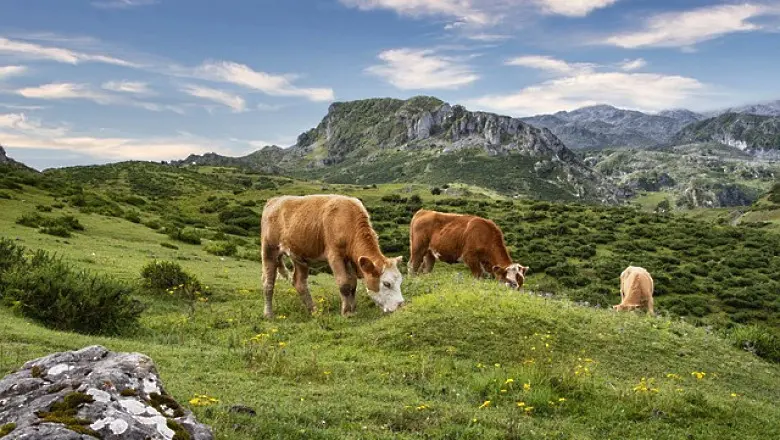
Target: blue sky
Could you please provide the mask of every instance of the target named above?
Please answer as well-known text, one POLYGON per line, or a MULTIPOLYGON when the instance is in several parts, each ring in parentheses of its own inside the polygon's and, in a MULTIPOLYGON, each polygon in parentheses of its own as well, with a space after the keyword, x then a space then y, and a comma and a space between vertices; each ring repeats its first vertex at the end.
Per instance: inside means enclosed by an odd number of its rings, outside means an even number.
POLYGON ((417 95, 432 95, 467 107, 520 117, 602 103, 650 112, 681 107, 702 111, 780 98, 780 5, 780 0, 741 2, 710 0, 194 0, 3 0, 0 4, 0 142, 13 157, 38 168, 128 160, 170 160, 208 151, 241 156, 269 144, 292 146, 298 134, 318 124, 331 102, 376 97, 406 98, 417 95))

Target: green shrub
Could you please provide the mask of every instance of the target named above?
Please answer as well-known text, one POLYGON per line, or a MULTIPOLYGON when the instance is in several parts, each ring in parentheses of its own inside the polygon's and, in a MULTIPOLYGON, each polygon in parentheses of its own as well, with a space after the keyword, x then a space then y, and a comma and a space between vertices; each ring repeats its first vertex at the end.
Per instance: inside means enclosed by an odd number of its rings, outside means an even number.
POLYGON ((40 212, 50 212, 52 211, 52 207, 51 206, 41 205, 40 204, 36 206, 36 210, 40 212))
POLYGON ((237 252, 237 248, 236 244, 229 242, 212 242, 205 246, 205 250, 209 253, 218 256, 235 256, 237 252))
POLYGON ((44 219, 40 214, 34 213, 27 213, 29 214, 24 214, 15 221, 18 224, 23 226, 35 228, 39 227, 44 219))
POLYGON ((172 239, 178 241, 195 245, 201 245, 201 238, 199 234, 196 230, 189 228, 180 229, 175 227, 168 235, 172 239))
POLYGON ((188 273, 177 263, 166 261, 159 261, 155 260, 142 268, 141 275, 145 286, 154 290, 163 291, 189 282, 195 278, 188 273))
POLYGON ((143 225, 153 230, 159 230, 162 226, 160 222, 156 220, 149 220, 145 222, 143 222, 143 225))
POLYGON ((130 211, 125 213, 124 218, 129 221, 136 224, 141 223, 141 219, 140 214, 136 211, 130 211))
POLYGON ((435 196, 441 195, 442 191, 440 188, 436 187, 435 187, 431 189, 431 194, 435 196))
MULTIPOLYGON (((0 274, 13 267, 25 263, 24 254, 25 248, 15 243, 10 239, 0 238, 0 274)), ((0 290, 0 296, 2 293, 0 290)))
MULTIPOLYGON (((91 274, 83 270, 76 271, 67 264, 43 251, 36 251, 29 261, 20 262, 0 273, 0 292, 4 301, 27 317, 35 320, 50 328, 87 334, 117 334, 133 325, 144 310, 144 306, 132 297, 136 292, 133 286, 105 277, 91 274)), ((14 251, 18 256, 18 249, 14 251)))
POLYGON ((0 199, 11 200, 12 198, 13 197, 9 194, 3 191, 0 191, 0 199))
POLYGON ((72 236, 71 232, 65 227, 60 225, 56 225, 54 226, 45 226, 40 228, 38 232, 45 234, 59 237, 68 238, 72 236))
POLYGON ((776 363, 780 363, 780 333, 777 329, 773 329, 763 325, 748 325, 735 327, 730 333, 729 337, 734 345, 737 347, 753 353, 760 357, 776 363))

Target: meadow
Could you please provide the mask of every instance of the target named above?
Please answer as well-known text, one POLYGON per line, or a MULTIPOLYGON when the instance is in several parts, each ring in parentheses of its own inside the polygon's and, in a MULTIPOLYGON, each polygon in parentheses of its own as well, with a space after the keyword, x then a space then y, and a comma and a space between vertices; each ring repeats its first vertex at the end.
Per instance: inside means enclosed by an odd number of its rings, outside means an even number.
POLYGON ((144 306, 137 321, 120 329, 89 333, 60 330, 29 314, 7 291, 0 312, 0 374, 6 374, 31 358, 99 343, 113 350, 142 352, 154 358, 168 391, 225 439, 286 438, 533 438, 654 438, 774 438, 780 434, 779 365, 771 361, 777 321, 780 237, 761 228, 729 226, 624 208, 514 200, 474 187, 454 186, 435 196, 427 185, 326 185, 215 168, 184 170, 161 165, 135 163, 52 171, 41 176, 9 171, 0 180, 0 235, 18 246, 55 253, 75 272, 87 271, 129 287, 131 298, 144 306), (408 256, 408 220, 419 207, 487 215, 503 227, 512 255, 531 268, 525 293, 513 292, 490 280, 471 280, 465 267, 437 264, 433 274, 403 280, 408 306, 392 315, 382 315, 359 286, 357 316, 341 318, 337 288, 324 266, 310 281, 312 295, 322 311, 309 317, 289 282, 278 281, 275 299, 276 321, 263 320, 256 235, 262 203, 273 195, 335 192, 358 196, 366 203, 386 254, 408 256), (629 263, 646 266, 656 278, 658 317, 612 312, 608 306, 618 302, 618 274, 629 263), (156 260, 174 262, 199 281, 200 293, 192 296, 151 288, 142 281, 142 269, 156 260), (236 404, 256 409, 256 417, 229 411, 236 404), (753 353, 759 338, 765 343, 763 358, 753 353), (739 334, 761 335, 749 340, 738 339, 739 334))

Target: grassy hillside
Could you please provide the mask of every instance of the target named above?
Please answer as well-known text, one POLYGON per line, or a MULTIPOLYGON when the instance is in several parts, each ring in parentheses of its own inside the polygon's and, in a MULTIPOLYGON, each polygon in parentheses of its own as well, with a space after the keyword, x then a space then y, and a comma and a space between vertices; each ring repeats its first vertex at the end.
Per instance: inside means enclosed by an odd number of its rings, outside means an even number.
POLYGON ((194 172, 152 164, 128 164, 53 171, 42 175, 3 175, 8 198, 0 199, 0 234, 28 248, 55 251, 75 267, 139 285, 141 268, 155 259, 177 262, 212 291, 206 302, 195 302, 142 289, 139 298, 147 307, 138 325, 113 338, 52 331, 6 307, 0 307, 0 375, 35 357, 97 343, 114 350, 143 352, 153 357, 170 392, 182 403, 204 393, 220 401, 206 406, 189 405, 201 421, 214 427, 219 439, 291 438, 322 439, 446 438, 457 439, 555 438, 676 439, 681 437, 767 439, 780 433, 780 411, 776 393, 780 368, 734 346, 720 334, 670 317, 651 318, 580 306, 564 297, 598 299, 607 305, 618 301, 617 276, 627 262, 648 263, 657 279, 658 310, 688 315, 687 320, 726 324, 732 319, 776 324, 776 300, 767 292, 730 305, 719 292, 743 292, 735 280, 751 280, 751 288, 778 278, 777 236, 759 230, 716 226, 683 218, 648 215, 634 210, 510 200, 472 188, 447 189, 460 196, 433 196, 425 185, 333 186, 206 168, 194 172), (341 318, 334 278, 324 273, 310 278, 311 292, 323 312, 307 317, 292 286, 282 279, 276 288, 277 321, 263 320, 255 225, 245 209, 258 213, 263 200, 277 193, 301 194, 316 192, 338 192, 360 196, 368 206, 388 255, 407 255, 406 223, 418 205, 490 215, 503 225, 514 255, 533 268, 526 291, 558 293, 561 299, 516 293, 492 282, 472 280, 463 266, 437 265, 433 274, 404 280, 403 291, 410 305, 392 315, 382 315, 360 288, 357 317, 341 318), (84 228, 64 237, 53 236, 16 222, 36 215, 53 220, 72 214, 84 228), (247 405, 259 412, 256 418, 229 412, 232 405, 247 405), (236 245, 235 256, 208 253, 229 242, 236 245), (696 307, 712 307, 697 319, 696 307), (193 236, 202 240, 200 245, 187 243, 193 236))
MULTIPOLYGON (((244 174, 233 169, 205 168, 190 170, 156 164, 126 163, 107 166, 66 169, 23 177, 38 187, 23 185, 24 191, 6 191, 12 199, 0 201, 6 208, 0 218, 8 227, 6 235, 26 232, 42 245, 43 235, 14 222, 28 223, 37 216, 43 218, 72 214, 86 225, 86 231, 76 233, 72 240, 91 233, 90 220, 98 223, 93 227, 113 231, 121 239, 132 231, 144 231, 148 245, 157 249, 149 255, 177 256, 172 246, 183 250, 194 245, 222 258, 238 258, 246 264, 257 263, 259 215, 265 200, 274 195, 335 192, 358 196, 366 203, 385 253, 408 256, 408 225, 415 210, 424 207, 443 211, 472 213, 494 219, 502 228, 513 258, 531 267, 528 289, 555 294, 605 307, 618 302, 618 275, 629 264, 645 266, 656 279, 657 306, 661 312, 685 317, 696 323, 721 327, 737 323, 763 323, 775 327, 780 324, 780 236, 754 227, 734 227, 698 221, 680 216, 648 213, 632 208, 613 208, 597 205, 563 204, 480 195, 476 192, 451 187, 444 192, 461 195, 431 195, 431 186, 405 184, 370 186, 315 184, 283 178, 244 174)), ((49 248, 68 254, 70 247, 54 243, 49 248)))

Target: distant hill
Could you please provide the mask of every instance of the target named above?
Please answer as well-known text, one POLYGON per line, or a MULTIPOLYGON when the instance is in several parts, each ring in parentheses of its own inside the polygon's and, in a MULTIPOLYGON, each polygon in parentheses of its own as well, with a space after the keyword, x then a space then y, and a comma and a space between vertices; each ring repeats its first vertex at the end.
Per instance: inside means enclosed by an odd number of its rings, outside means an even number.
POLYGON ((388 99, 372 99, 334 103, 318 126, 301 134, 294 146, 288 149, 267 147, 246 157, 230 158, 213 154, 192 156, 174 165, 230 165, 266 172, 270 170, 293 177, 318 179, 333 183, 369 184, 399 182, 412 182, 439 185, 457 182, 478 185, 508 194, 547 199, 569 200, 616 201, 614 188, 599 175, 587 166, 549 130, 535 127, 518 119, 484 112, 472 112, 459 105, 453 106, 433 97, 420 96, 408 100, 388 99))
POLYGON ((626 110, 607 105, 598 105, 581 108, 570 112, 563 111, 550 115, 541 115, 521 119, 527 123, 549 129, 569 147, 574 149, 589 148, 629 147, 646 148, 667 143, 675 133, 688 124, 701 120, 704 116, 684 109, 668 110, 655 115, 630 110, 626 110))
POLYGON ((734 147, 747 152, 760 155, 768 155, 780 157, 780 117, 754 115, 750 114, 727 113, 722 115, 695 123, 688 126, 673 137, 671 142, 675 144, 681 144, 697 142, 717 142, 734 147))
POLYGON ((771 101, 741 106, 718 111, 708 116, 717 116, 726 113, 733 113, 750 114, 762 116, 780 116, 780 100, 771 101))
POLYGON ((36 172, 38 171, 8 157, 6 152, 4 148, 0 144, 0 166, 3 166, 18 169, 23 169, 29 171, 36 172))

